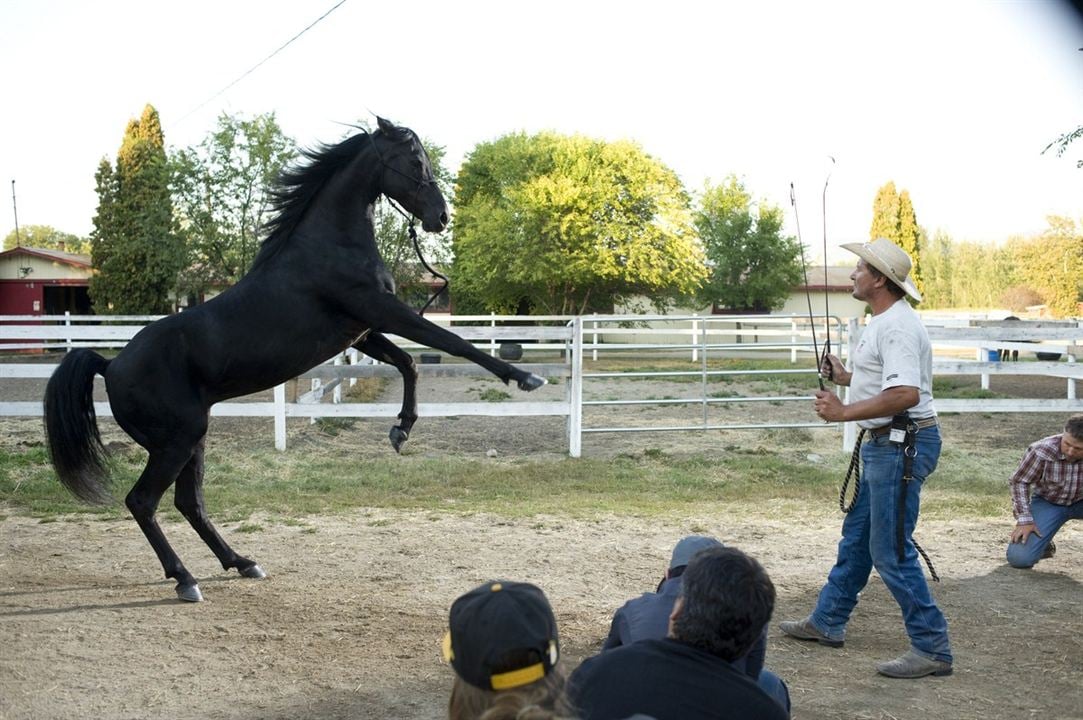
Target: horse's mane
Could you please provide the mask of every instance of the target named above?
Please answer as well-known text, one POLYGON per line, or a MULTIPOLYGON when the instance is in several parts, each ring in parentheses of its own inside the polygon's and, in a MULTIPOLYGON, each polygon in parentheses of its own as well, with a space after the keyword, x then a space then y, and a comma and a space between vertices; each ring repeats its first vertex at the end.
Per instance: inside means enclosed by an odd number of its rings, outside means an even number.
POLYGON ((275 254, 299 223, 312 200, 334 174, 354 159, 370 139, 369 133, 361 132, 333 145, 322 144, 301 151, 304 162, 286 170, 279 176, 276 186, 270 193, 270 204, 274 215, 263 226, 266 237, 252 265, 253 269, 275 254))

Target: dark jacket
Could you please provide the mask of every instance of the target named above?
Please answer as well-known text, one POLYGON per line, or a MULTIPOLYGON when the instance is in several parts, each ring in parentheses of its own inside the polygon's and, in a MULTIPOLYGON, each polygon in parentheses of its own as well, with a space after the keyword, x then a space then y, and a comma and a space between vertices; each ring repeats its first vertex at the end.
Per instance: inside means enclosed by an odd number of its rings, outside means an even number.
POLYGON ((659 640, 643 640, 602 653, 585 661, 571 676, 568 683, 568 694, 583 720, 619 720, 639 712, 661 720, 786 720, 788 714, 750 678, 724 659, 671 638, 659 640))
MULTIPOLYGON (((669 618, 681 588, 681 575, 664 580, 656 593, 646 593, 625 603, 614 615, 609 634, 603 645, 603 651, 645 639, 659 639, 667 637, 669 618)), ((746 655, 734 661, 733 665, 753 679, 757 678, 764 666, 767 643, 767 627, 765 626, 762 634, 746 655)))

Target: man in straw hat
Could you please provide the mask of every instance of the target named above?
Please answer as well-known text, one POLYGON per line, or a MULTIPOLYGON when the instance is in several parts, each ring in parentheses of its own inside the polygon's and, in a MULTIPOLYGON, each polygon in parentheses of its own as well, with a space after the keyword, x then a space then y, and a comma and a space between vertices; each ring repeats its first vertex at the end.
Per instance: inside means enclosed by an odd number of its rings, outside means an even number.
POLYGON ((930 593, 911 534, 917 522, 921 485, 936 467, 942 445, 932 397, 932 351, 926 330, 905 298, 921 301, 921 296, 909 277, 912 264, 908 254, 889 240, 880 237, 872 242, 842 244, 859 258, 852 275, 854 298, 867 302, 873 315, 850 359, 852 370, 847 370, 836 356, 825 356, 822 371, 838 385, 850 386, 850 402, 845 404, 831 391, 816 391, 815 412, 826 422, 857 422, 867 440, 859 450, 863 466, 854 505, 844 520, 836 563, 831 570, 812 614, 803 620, 782 622, 780 628, 786 635, 832 647, 843 646, 846 625, 874 566, 899 605, 912 647, 896 659, 876 665, 880 674, 897 678, 951 675, 953 659, 945 619, 930 593))

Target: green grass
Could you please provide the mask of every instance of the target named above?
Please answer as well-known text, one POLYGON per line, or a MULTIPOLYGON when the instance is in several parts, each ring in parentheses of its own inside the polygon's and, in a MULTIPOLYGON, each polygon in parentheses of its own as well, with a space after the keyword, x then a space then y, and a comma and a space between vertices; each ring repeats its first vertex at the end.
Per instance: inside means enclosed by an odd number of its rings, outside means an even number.
MULTIPOLYGON (((207 450, 206 502, 216 521, 241 523, 240 532, 259 532, 261 526, 245 522, 256 512, 266 522, 304 527, 303 517, 367 507, 462 513, 489 512, 515 517, 548 514, 587 518, 613 513, 649 516, 762 509, 765 500, 791 507, 834 505, 849 455, 834 451, 815 461, 809 459, 808 438, 792 433, 781 435, 765 434, 763 444, 749 447, 722 444, 710 455, 674 456, 656 448, 614 458, 514 459, 395 456, 365 460, 363 464, 347 453, 313 453, 311 449, 279 453, 272 449, 250 450, 240 466, 235 452, 207 450)), ((1007 511, 1008 497, 1003 468, 1015 466, 1017 450, 970 452, 949 445, 922 496, 926 517, 1000 517, 1007 511)), ((57 482, 42 447, 0 451, 0 505, 4 512, 53 520, 70 513, 93 513, 105 519, 128 515, 120 499, 105 508, 90 508, 79 503, 57 482)), ((132 450, 117 458, 114 488, 121 499, 143 468, 142 452, 132 450)), ((160 509, 165 518, 179 519, 168 494, 160 509)))

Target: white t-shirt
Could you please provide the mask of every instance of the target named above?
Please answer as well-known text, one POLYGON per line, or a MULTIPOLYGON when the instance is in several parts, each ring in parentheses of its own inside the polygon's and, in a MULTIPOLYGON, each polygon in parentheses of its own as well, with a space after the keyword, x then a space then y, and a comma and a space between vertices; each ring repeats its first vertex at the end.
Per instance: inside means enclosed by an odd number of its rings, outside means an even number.
MULTIPOLYGON (((911 418, 920 419, 935 416, 932 394, 932 352, 928 334, 916 313, 904 299, 899 299, 887 310, 872 317, 865 329, 851 358, 850 403, 856 402, 874 397, 889 388, 903 386, 916 387, 919 391, 919 400, 917 405, 909 409, 911 418)), ((879 427, 891 422, 890 416, 857 421, 860 427, 869 428, 879 427)))

